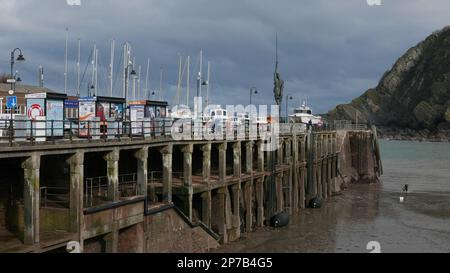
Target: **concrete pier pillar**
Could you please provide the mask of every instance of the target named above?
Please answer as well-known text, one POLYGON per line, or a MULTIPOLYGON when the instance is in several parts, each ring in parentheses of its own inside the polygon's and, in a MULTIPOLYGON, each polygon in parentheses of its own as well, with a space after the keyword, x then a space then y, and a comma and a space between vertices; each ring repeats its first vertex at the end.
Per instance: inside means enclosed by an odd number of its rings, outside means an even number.
POLYGON ((202 220, 205 225, 210 228, 211 228, 211 220, 212 214, 211 216, 212 206, 212 195, 210 190, 209 190, 201 194, 202 202, 202 220))
POLYGON ((299 182, 299 150, 298 139, 296 135, 294 133, 292 143, 293 147, 292 164, 292 201, 291 208, 292 206, 294 212, 297 212, 299 207, 299 186, 298 188, 299 182))
POLYGON ((193 221, 193 196, 192 173, 192 160, 193 148, 193 144, 188 144, 181 148, 181 152, 183 153, 183 186, 188 188, 187 202, 186 206, 188 216, 191 222, 193 221))
POLYGON ((276 188, 276 212, 278 213, 284 211, 284 203, 283 180, 283 175, 282 173, 278 173, 275 178, 276 188))
POLYGON ((241 186, 240 184, 236 184, 231 187, 231 189, 233 192, 233 197, 231 201, 233 204, 232 209, 233 207, 231 226, 232 224, 232 234, 230 234, 232 238, 232 240, 236 240, 240 238, 241 232, 240 233, 241 228, 240 207, 241 190, 241 186))
POLYGON ((288 187, 287 188, 284 192, 286 197, 285 200, 285 205, 288 209, 288 214, 292 214, 293 192, 293 173, 294 167, 293 156, 291 153, 291 141, 290 139, 286 141, 285 148, 286 154, 285 163, 289 165, 289 169, 286 174, 285 177, 285 182, 284 187, 288 187))
POLYGON ((203 154, 202 171, 203 182, 208 184, 210 183, 211 165, 211 143, 210 143, 203 145, 201 148, 201 150, 203 154))
POLYGON ((256 223, 257 227, 262 227, 264 224, 264 202, 263 198, 264 198, 263 178, 258 178, 256 181, 255 185, 256 189, 257 212, 256 219, 256 223))
POLYGON ((233 143, 233 147, 232 145, 233 151, 233 176, 236 177, 241 177, 241 172, 242 174, 241 167, 241 142, 238 141, 238 142, 233 143))
POLYGON ((256 142, 257 144, 257 167, 259 172, 264 172, 264 157, 263 144, 263 140, 262 142, 261 140, 256 142))
POLYGON ((306 206, 306 192, 305 187, 307 180, 306 182, 307 173, 307 169, 306 167, 302 167, 300 171, 299 190, 299 202, 300 208, 305 208, 306 206))
POLYGON ((245 223, 246 231, 247 233, 251 231, 252 231, 253 221, 253 180, 251 180, 246 183, 245 184, 244 188, 245 212, 246 210, 245 217, 245 223))
POLYGON ((328 160, 327 158, 323 158, 322 160, 321 173, 321 177, 322 193, 322 197, 325 199, 329 198, 328 197, 328 187, 327 174, 328 174, 327 170, 328 160))
POLYGON ((149 147, 145 146, 141 149, 137 150, 134 154, 134 155, 137 160, 137 195, 143 196, 147 197, 148 187, 147 188, 148 180, 148 157, 149 147))
POLYGON ((253 149, 254 143, 253 141, 250 141, 246 142, 246 168, 245 172, 250 174, 251 173, 253 172, 253 149))
POLYGON ((277 164, 280 165, 284 163, 284 150, 285 148, 284 141, 281 137, 278 141, 279 141, 279 146, 277 152, 277 164))
MULTIPOLYGON (((70 206, 69 210, 70 222, 70 232, 78 232, 82 233, 83 227, 82 223, 83 213, 83 199, 84 187, 83 183, 84 179, 84 152, 79 151, 69 157, 67 161, 69 165, 70 177, 70 202, 69 200, 70 206)), ((81 243, 84 241, 81 235, 79 242, 81 243)))
POLYGON ((39 178, 40 170, 40 154, 34 153, 22 162, 22 167, 24 171, 24 195, 23 193, 24 201, 24 243, 30 245, 40 242, 39 235, 39 218, 40 196, 40 182, 39 178))
POLYGON ((172 163, 173 145, 171 144, 160 149, 160 153, 162 154, 163 168, 163 202, 168 203, 172 203, 172 163))
POLYGON ((224 244, 228 243, 227 225, 226 220, 226 212, 227 206, 226 201, 228 197, 228 189, 226 188, 220 188, 219 190, 218 188, 219 207, 217 208, 219 217, 218 218, 218 228, 219 234, 222 238, 222 243, 224 244))
POLYGON ((317 172, 316 177, 317 191, 317 195, 322 197, 323 195, 322 178, 322 167, 323 162, 322 159, 319 159, 319 161, 317 165, 316 172, 317 172))
POLYGON ((225 183, 226 175, 226 158, 227 142, 222 142, 224 143, 220 143, 217 148, 218 148, 219 160, 219 179, 221 183, 225 183))
POLYGON ((114 202, 119 200, 118 181, 119 169, 119 163, 120 153, 119 149, 115 149, 112 151, 107 153, 104 157, 104 158, 107 163, 107 169, 108 189, 107 191, 108 195, 108 200, 114 202))
POLYGON ((183 153, 183 186, 188 187, 192 187, 192 160, 193 148, 193 144, 189 144, 181 148, 181 152, 183 153))
POLYGON ((113 222, 113 224, 112 231, 108 234, 104 236, 105 246, 105 252, 108 253, 117 253, 118 251, 118 245, 119 237, 118 224, 117 222, 113 222))
POLYGON ((328 197, 331 197, 332 195, 332 165, 333 157, 330 155, 327 161, 328 165, 327 166, 327 193, 328 197))

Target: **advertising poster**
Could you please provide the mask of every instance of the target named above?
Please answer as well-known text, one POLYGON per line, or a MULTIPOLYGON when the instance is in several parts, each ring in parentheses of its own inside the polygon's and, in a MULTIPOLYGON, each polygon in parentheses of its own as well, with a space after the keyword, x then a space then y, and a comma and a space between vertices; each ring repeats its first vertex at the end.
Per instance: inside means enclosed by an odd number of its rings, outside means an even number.
POLYGON ((130 119, 132 122, 132 133, 135 134, 141 134, 142 132, 142 120, 143 122, 145 116, 145 112, 144 105, 130 105, 130 119))
POLYGON ((160 106, 156 107, 156 118, 164 118, 165 116, 165 107, 158 107, 160 106))
POLYGON ((52 120, 53 122, 53 136, 63 136, 63 132, 64 128, 63 129, 64 111, 64 104, 62 100, 47 100, 46 110, 47 114, 47 136, 51 136, 52 132, 51 127, 52 129, 52 120))
POLYGON ((110 110, 110 117, 115 119, 118 120, 122 119, 123 113, 123 104, 121 103, 111 103, 110 110))
POLYGON ((95 117, 96 99, 95 97, 87 97, 85 98, 80 98, 79 103, 79 120, 80 130, 79 135, 82 136, 88 136, 88 129, 87 131, 88 121, 93 121, 95 117))

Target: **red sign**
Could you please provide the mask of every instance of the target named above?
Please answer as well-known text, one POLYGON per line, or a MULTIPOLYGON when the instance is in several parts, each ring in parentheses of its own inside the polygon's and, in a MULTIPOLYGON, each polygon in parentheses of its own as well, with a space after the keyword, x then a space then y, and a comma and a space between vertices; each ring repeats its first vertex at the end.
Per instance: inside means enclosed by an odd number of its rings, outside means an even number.
POLYGON ((44 116, 44 110, 40 104, 32 104, 31 107, 28 108, 27 112, 27 116, 31 119, 35 120, 37 116, 44 116))

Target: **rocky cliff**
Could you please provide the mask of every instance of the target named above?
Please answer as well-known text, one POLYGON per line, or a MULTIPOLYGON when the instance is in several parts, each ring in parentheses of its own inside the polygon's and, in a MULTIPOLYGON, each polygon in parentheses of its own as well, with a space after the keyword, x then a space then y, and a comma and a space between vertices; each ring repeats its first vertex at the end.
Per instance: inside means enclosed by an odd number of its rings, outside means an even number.
POLYGON ((327 117, 330 121, 337 120, 349 120, 374 124, 380 127, 382 136, 396 138, 443 139, 450 139, 450 27, 447 27, 434 33, 414 47, 410 48, 403 56, 399 58, 390 70, 384 73, 379 83, 375 88, 367 90, 363 95, 355 99, 350 104, 339 105, 328 113, 327 117))

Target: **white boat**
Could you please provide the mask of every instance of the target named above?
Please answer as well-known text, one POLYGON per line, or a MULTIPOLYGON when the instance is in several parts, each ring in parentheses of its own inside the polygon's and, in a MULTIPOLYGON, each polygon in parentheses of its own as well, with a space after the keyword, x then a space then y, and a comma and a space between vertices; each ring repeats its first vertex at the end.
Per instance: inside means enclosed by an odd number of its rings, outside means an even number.
POLYGON ((226 110, 220 107, 222 106, 217 105, 213 106, 214 105, 209 105, 207 108, 207 112, 205 113, 203 113, 203 122, 208 122, 215 121, 213 122, 222 121, 229 121, 227 110, 226 110))
POLYGON ((322 117, 313 115, 312 112, 312 108, 308 106, 307 106, 305 102, 303 102, 303 104, 299 107, 295 109, 293 114, 289 115, 289 123, 300 123, 307 124, 312 123, 312 125, 322 126, 323 122, 322 117))

